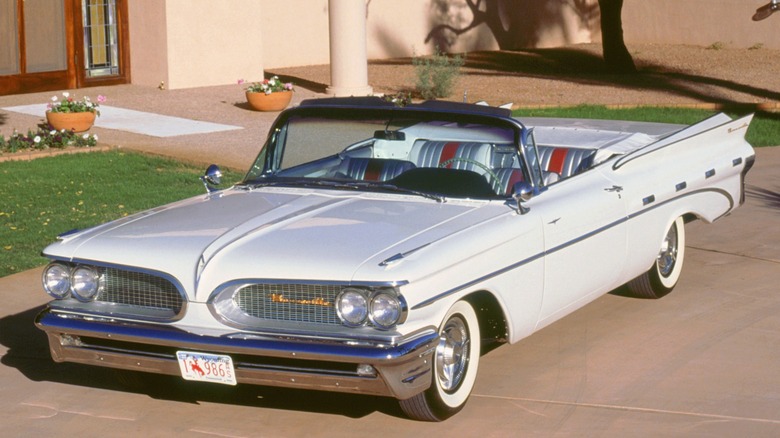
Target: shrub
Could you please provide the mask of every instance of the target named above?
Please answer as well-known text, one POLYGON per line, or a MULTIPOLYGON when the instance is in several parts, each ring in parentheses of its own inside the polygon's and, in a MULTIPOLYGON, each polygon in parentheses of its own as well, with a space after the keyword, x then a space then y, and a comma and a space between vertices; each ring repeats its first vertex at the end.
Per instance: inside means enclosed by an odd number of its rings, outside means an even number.
POLYGON ((437 46, 433 55, 426 57, 414 57, 412 62, 415 67, 416 77, 416 89, 423 99, 432 99, 446 97, 451 95, 457 79, 460 74, 460 68, 465 64, 465 57, 458 55, 454 56, 450 56, 440 51, 437 46))

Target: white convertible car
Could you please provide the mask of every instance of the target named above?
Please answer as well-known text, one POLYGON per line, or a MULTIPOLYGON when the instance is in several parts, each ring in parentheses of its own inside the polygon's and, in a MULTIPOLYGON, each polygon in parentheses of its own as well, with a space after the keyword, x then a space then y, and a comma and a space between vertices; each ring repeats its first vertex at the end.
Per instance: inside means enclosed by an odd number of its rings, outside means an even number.
POLYGON ((475 385, 482 347, 494 341, 514 343, 620 286, 637 297, 658 298, 670 292, 680 278, 685 248, 685 223, 692 220, 715 221, 739 206, 744 200, 744 178, 754 161, 754 152, 744 138, 751 116, 735 120, 721 113, 690 127, 613 122, 549 120, 526 126, 503 109, 464 104, 429 102, 398 107, 377 98, 309 100, 281 114, 243 182, 218 191, 219 170, 213 165, 203 178, 208 193, 88 229, 66 233, 43 252, 51 261, 43 273, 43 288, 54 298, 37 318, 36 325, 47 333, 53 360, 180 376, 188 380, 234 385, 242 383, 358 393, 395 397, 408 417, 431 421, 443 420, 462 409, 475 385))

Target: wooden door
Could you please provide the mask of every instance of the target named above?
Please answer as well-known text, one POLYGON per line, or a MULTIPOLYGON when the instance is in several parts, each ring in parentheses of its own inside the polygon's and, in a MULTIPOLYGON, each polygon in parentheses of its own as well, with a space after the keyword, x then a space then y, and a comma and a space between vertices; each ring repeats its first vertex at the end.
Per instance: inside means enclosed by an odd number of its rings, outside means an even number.
POLYGON ((76 85, 68 73, 74 69, 72 45, 68 43, 68 35, 72 33, 72 2, 68 0, 0 0, 0 94, 5 94, 70 88, 76 85))
POLYGON ((76 88, 95 85, 129 83, 129 61, 126 0, 0 0, 0 95, 76 88))

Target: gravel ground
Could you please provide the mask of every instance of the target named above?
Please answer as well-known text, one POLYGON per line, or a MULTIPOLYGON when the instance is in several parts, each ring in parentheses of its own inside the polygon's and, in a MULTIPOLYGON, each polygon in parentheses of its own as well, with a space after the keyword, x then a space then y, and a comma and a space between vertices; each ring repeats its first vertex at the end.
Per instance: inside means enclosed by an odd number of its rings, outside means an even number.
MULTIPOLYGON (((461 100, 465 90, 469 102, 483 100, 495 105, 511 102, 522 107, 584 104, 627 105, 678 105, 705 106, 709 104, 761 104, 763 108, 780 109, 780 51, 758 47, 746 49, 676 45, 633 45, 629 47, 640 73, 635 75, 610 74, 604 70, 601 59, 601 46, 596 43, 561 48, 512 51, 466 53, 466 64, 451 100, 461 100)), ((414 69, 409 58, 369 62, 369 83, 377 93, 391 93, 412 89, 415 79, 414 69)), ((330 81, 329 65, 268 70, 273 73, 290 77, 299 85, 323 92, 330 81)))

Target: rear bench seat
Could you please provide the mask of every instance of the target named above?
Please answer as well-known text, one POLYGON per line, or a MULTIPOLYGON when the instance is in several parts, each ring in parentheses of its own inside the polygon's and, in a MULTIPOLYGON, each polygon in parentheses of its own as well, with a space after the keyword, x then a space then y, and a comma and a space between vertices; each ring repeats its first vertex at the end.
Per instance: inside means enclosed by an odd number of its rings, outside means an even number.
MULTIPOLYGON (((537 146, 540 156, 541 169, 545 175, 545 184, 550 184, 577 174, 586 170, 592 166, 595 155, 597 151, 594 149, 587 149, 546 146, 537 146)), ((524 180, 523 174, 520 169, 512 168, 500 168, 494 170, 500 181, 499 187, 503 188, 505 195, 511 195, 513 188, 515 184, 524 180)))
MULTIPOLYGON (((498 180, 497 186, 507 195, 511 194, 514 185, 524 180, 521 170, 512 166, 514 161, 513 156, 506 147, 477 142, 455 142, 418 140, 413 146, 410 155, 410 161, 391 159, 365 158, 351 158, 344 161, 338 171, 353 179, 372 181, 387 181, 415 167, 438 167, 457 157, 469 161, 455 160, 445 167, 473 171, 485 176, 490 183, 494 183, 483 168, 472 163, 481 163, 492 169, 498 180)), ((551 176, 545 178, 548 184, 567 178, 588 169, 592 165, 596 150, 546 146, 538 146, 542 170, 551 176)))
POLYGON ((579 173, 591 167, 593 163, 593 159, 596 153, 596 149, 588 149, 542 146, 538 146, 542 170, 557 173, 562 180, 579 173))

